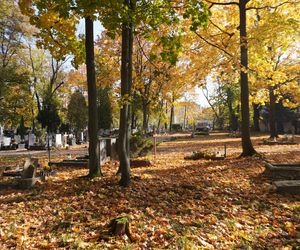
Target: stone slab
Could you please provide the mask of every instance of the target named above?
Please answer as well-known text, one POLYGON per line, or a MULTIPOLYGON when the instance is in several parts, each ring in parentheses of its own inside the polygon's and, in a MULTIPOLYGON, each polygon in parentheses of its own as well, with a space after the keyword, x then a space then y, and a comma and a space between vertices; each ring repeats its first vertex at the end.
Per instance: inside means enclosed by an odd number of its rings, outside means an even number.
POLYGON ((265 174, 267 174, 270 178, 275 179, 281 179, 296 180, 300 180, 300 165, 282 164, 273 164, 266 162, 265 165, 266 171, 265 169, 265 174))
POLYGON ((284 181, 275 181, 274 184, 276 188, 277 192, 282 193, 299 194, 300 194, 300 180, 286 180, 284 181))

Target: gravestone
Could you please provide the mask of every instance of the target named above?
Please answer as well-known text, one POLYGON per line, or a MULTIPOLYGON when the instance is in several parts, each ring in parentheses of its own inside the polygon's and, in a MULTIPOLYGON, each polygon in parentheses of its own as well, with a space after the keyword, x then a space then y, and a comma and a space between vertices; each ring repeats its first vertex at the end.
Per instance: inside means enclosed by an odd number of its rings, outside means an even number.
POLYGON ((99 149, 100 161, 100 165, 101 165, 107 162, 108 160, 106 148, 106 139, 99 139, 98 144, 99 142, 99 149))
POLYGON ((30 165, 25 169, 23 170, 21 178, 26 179, 30 178, 34 178, 36 173, 36 167, 34 165, 30 165))
POLYGON ((22 177, 25 178, 29 178, 27 177, 23 177, 23 173, 25 173, 28 167, 32 165, 32 167, 33 165, 36 169, 38 165, 38 159, 36 158, 26 158, 23 165, 23 170, 22 177))
POLYGON ((61 147, 62 145, 62 135, 60 134, 56 134, 55 137, 55 146, 57 147, 61 147))
POLYGON ((112 161, 118 160, 117 147, 117 139, 115 138, 107 138, 106 141, 106 146, 107 156, 111 158, 109 159, 112 161))
POLYGON ((46 139, 46 147, 48 147, 48 144, 51 148, 52 146, 52 136, 50 135, 48 136, 47 134, 46 139), (49 140, 49 145, 48 143, 49 140))
POLYGON ((73 134, 70 134, 68 135, 67 144, 71 146, 75 146, 76 144, 76 139, 73 134))
POLYGON ((25 149, 25 144, 24 143, 20 143, 19 145, 18 143, 18 149, 21 150, 25 149))
POLYGON ((67 143, 68 145, 67 139, 68 135, 65 133, 62 137, 62 141, 63 147, 66 147, 67 143))
POLYGON ((35 142, 36 139, 34 134, 29 134, 28 137, 28 148, 31 148, 29 147, 34 146, 35 142))
POLYGON ((11 138, 9 137, 5 137, 4 135, 3 140, 3 147, 7 148, 10 147, 11 143, 11 138))
POLYGON ((36 172, 38 164, 38 159, 32 158, 26 158, 25 162, 24 163, 23 170, 21 176, 21 177, 19 180, 19 187, 23 189, 25 189, 33 187, 39 178, 36 178, 36 172))
POLYGON ((266 162, 265 165, 265 169, 264 173, 270 178, 276 180, 300 180, 300 164, 273 164, 266 162))
POLYGON ((14 138, 16 144, 22 143, 21 142, 21 136, 19 135, 15 135, 14 138))
POLYGON ((283 181, 275 181, 274 184, 276 188, 276 191, 280 193, 300 194, 300 180, 287 180, 283 181))

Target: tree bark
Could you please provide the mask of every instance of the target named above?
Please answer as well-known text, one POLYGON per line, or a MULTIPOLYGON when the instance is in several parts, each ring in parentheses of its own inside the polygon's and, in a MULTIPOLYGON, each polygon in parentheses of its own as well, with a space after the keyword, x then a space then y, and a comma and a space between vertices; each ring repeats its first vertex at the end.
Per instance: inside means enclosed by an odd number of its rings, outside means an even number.
POLYGON ((185 104, 184 111, 184 116, 183 127, 184 131, 186 128, 186 124, 187 112, 187 108, 185 104))
POLYGON ((147 117, 148 111, 148 107, 147 100, 144 100, 143 98, 142 103, 143 119, 143 130, 146 135, 148 128, 148 121, 147 117))
POLYGON ((133 133, 133 131, 135 128, 135 112, 132 108, 131 111, 131 133, 133 133))
MULTIPOLYGON (((129 186, 131 181, 130 178, 130 170, 129 147, 129 132, 130 116, 129 118, 130 109, 128 99, 123 105, 120 112, 119 138, 119 158, 120 162, 119 171, 121 174, 121 178, 119 184, 124 187, 129 186)), ((122 47, 121 70, 121 97, 123 98, 127 96, 129 97, 131 92, 132 72, 132 57, 133 35, 133 28, 132 23, 128 22, 124 22, 122 25, 122 47)), ((125 3, 129 8, 132 8, 130 0, 126 0, 125 3)))
POLYGON ((260 114, 258 113, 260 113, 260 109, 259 104, 257 104, 253 103, 253 125, 254 131, 259 132, 260 132, 259 121, 260 114))
POLYGON ((97 104, 97 100, 96 77, 95 72, 94 49, 94 42, 93 25, 93 21, 90 17, 86 17, 85 19, 86 41, 85 39, 86 59, 87 78, 88 90, 88 121, 89 143, 89 172, 88 177, 94 178, 93 177, 101 175, 101 171, 99 161, 100 157, 99 156, 98 131, 98 123, 97 104))
POLYGON ((163 110, 164 102, 163 100, 160 101, 160 105, 159 112, 160 112, 157 126, 158 131, 160 131, 160 127, 161 123, 162 115, 163 110))
POLYGON ((276 139, 278 136, 276 125, 276 97, 274 93, 274 90, 271 86, 269 89, 270 108, 269 111, 269 121, 270 135, 270 139, 276 140, 276 139))
MULTIPOLYGON (((168 104, 166 100, 165 110, 166 114, 166 118, 168 114, 168 104)), ((165 133, 167 130, 167 128, 168 126, 166 121, 164 125, 165 129, 165 133)))
POLYGON ((172 128, 174 116, 174 105, 172 102, 171 106, 170 117, 170 126, 169 124, 170 128, 169 126, 169 131, 172 132, 172 128))
POLYGON ((230 130, 235 131, 238 129, 238 119, 235 113, 233 106, 233 98, 234 98, 232 90, 231 91, 230 87, 226 87, 227 97, 227 103, 230 119, 230 130))
POLYGON ((252 144, 250 137, 250 122, 249 101, 249 97, 248 74, 248 50, 247 35, 246 26, 247 28, 246 19, 246 5, 249 0, 240 0, 239 3, 240 27, 240 39, 241 67, 240 74, 241 80, 240 78, 241 94, 241 108, 242 122, 241 126, 242 138, 242 152, 241 156, 253 156, 256 152, 252 144))

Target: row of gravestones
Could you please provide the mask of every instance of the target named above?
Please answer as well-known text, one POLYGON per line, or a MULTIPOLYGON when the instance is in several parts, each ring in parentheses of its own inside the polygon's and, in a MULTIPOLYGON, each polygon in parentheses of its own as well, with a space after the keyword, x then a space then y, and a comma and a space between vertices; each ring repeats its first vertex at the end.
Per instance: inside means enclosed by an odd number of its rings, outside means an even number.
MULTIPOLYGON (((0 148, 7 149, 11 148, 12 149, 25 149, 25 145, 24 141, 28 142, 28 149, 43 149, 49 145, 50 147, 54 146, 55 147, 64 147, 67 145, 75 145, 76 143, 76 139, 74 135, 72 134, 54 134, 49 136, 46 136, 46 142, 43 144, 39 143, 39 141, 37 137, 33 134, 28 134, 30 135, 25 135, 25 136, 24 140, 22 140, 20 135, 14 135, 14 146, 12 146, 13 141, 11 137, 7 137, 2 135, 0 135, 0 148)), ((79 140, 80 142, 84 142, 84 136, 81 132, 79 140)))
MULTIPOLYGON (((98 142, 98 146, 100 161, 100 165, 102 165, 109 161, 117 161, 118 159, 117 146, 117 138, 99 138, 98 142)), ((51 165, 62 166, 88 166, 88 159, 89 159, 88 155, 77 157, 76 159, 72 159, 70 154, 68 158, 68 159, 58 162, 52 162, 48 163, 51 165)))

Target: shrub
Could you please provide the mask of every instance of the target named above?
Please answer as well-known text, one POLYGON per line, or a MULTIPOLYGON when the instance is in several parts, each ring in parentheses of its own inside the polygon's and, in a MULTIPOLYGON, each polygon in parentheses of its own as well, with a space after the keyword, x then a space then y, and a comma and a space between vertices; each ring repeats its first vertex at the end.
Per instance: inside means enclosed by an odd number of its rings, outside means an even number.
POLYGON ((140 132, 137 133, 131 136, 130 143, 130 149, 131 157, 135 158, 136 157, 140 157, 145 156, 153 149, 154 145, 152 138, 145 138, 145 136, 140 132))

